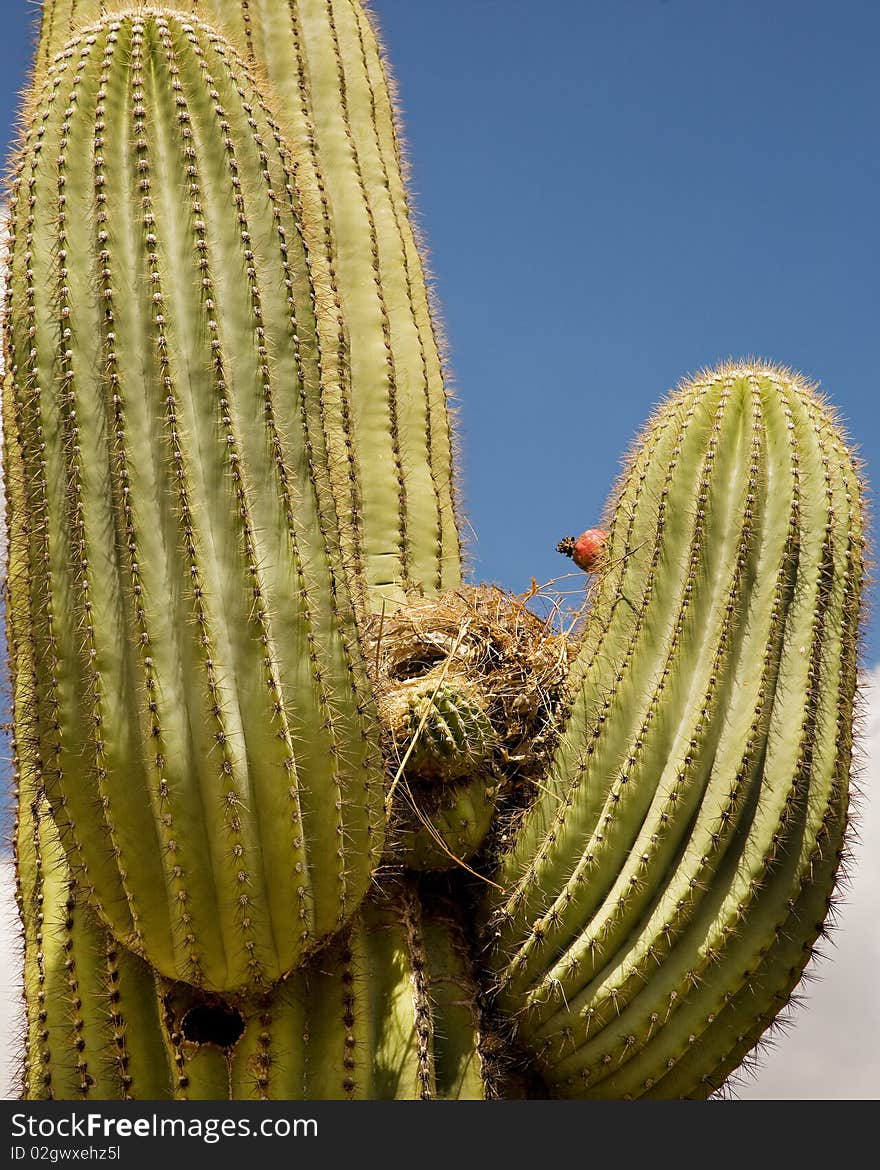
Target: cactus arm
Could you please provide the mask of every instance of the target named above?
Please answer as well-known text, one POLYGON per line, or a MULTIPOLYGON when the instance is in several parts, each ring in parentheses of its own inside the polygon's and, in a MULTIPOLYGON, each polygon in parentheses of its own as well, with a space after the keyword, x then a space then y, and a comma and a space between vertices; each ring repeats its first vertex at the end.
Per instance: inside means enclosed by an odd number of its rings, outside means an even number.
MULTIPOLYGON (((391 86, 373 24, 362 5, 351 0, 266 0, 232 3, 227 0, 177 0, 168 7, 195 13, 214 24, 254 61, 262 88, 269 90, 298 160, 298 182, 312 211, 312 242, 327 262, 332 290, 322 330, 326 363, 339 362, 341 378, 332 390, 336 433, 328 448, 338 512, 349 519, 342 532, 347 562, 356 578, 365 573, 368 605, 376 609, 403 601, 402 586, 415 582, 431 593, 458 586, 461 580, 461 551, 457 527, 453 438, 435 317, 409 206, 391 86), (350 354, 339 346, 340 334, 348 331, 350 354)), ((77 29, 103 12, 124 9, 126 0, 46 0, 37 74, 77 29)))
POLYGON ((366 346, 353 346, 350 358, 353 395, 353 439, 361 468, 361 500, 364 561, 370 585, 381 587, 409 586, 407 531, 408 486, 403 473, 398 402, 398 379, 391 349, 387 303, 389 294, 384 286, 374 208, 368 196, 364 165, 352 127, 353 101, 348 92, 334 5, 314 4, 300 10, 300 28, 310 61, 310 93, 317 134, 322 126, 320 168, 340 177, 335 195, 330 195, 336 234, 336 261, 342 282, 366 293, 348 298, 343 308, 351 337, 371 339, 366 346), (371 386, 371 394, 358 397, 357 388, 371 386), (384 474, 373 473, 378 466, 386 470, 384 474))
MULTIPOLYGON (((597 800, 588 820, 576 816, 581 786, 590 787, 599 751, 583 753, 584 777, 559 815, 544 814, 543 869, 533 870, 534 854, 513 861, 544 878, 525 914, 515 898, 502 899, 498 930, 520 935, 520 946, 496 953, 503 1006, 517 1016, 520 1036, 538 1054, 542 1069, 561 1093, 592 1096, 665 1095, 686 1082, 669 1074, 705 1030, 715 1031, 706 1051, 719 1042, 714 1023, 765 955, 773 1003, 787 994, 791 961, 780 984, 775 953, 789 937, 812 940, 814 919, 794 911, 803 891, 818 881, 822 906, 830 895, 836 863, 822 876, 823 858, 838 856, 845 815, 839 810, 850 758, 846 732, 852 713, 852 669, 862 539, 857 471, 823 407, 807 388, 783 372, 762 368, 722 371, 683 391, 677 402, 681 414, 692 399, 715 415, 711 430, 703 427, 697 473, 670 481, 668 507, 691 516, 691 538, 671 545, 679 568, 678 596, 686 602, 697 640, 664 598, 660 615, 670 651, 650 673, 665 697, 651 723, 603 703, 604 687, 580 709, 595 713, 578 726, 583 745, 594 745, 606 732, 595 711, 626 722, 615 765, 602 764, 604 775, 636 783, 643 793, 618 788, 613 824, 597 800), (587 825, 580 856, 567 842, 587 825), (657 753, 640 772, 639 751, 657 753)), ((718 1073, 710 1063, 690 1055, 687 1064, 709 1083, 718 1073)), ((747 1038, 770 1008, 737 1023, 747 1038)), ((647 689, 641 701, 648 713, 655 696, 647 689)), ((589 665, 581 685, 592 687, 589 665)))
POLYGON ((32 531, 28 559, 36 641, 54 652, 38 654, 42 758, 60 761, 48 789, 69 850, 119 937, 149 955, 160 971, 220 989, 274 980, 354 912, 382 849, 382 781, 375 721, 333 530, 321 523, 333 500, 321 463, 321 384, 315 312, 324 295, 320 265, 303 246, 283 137, 235 57, 210 30, 148 13, 102 22, 54 65, 24 153, 16 213, 58 225, 13 241, 10 319, 18 432, 34 490, 31 513, 47 515, 49 538, 32 531), (55 174, 52 161, 73 149, 95 155, 95 174, 55 174), (225 132, 226 149, 215 159, 206 145, 225 132), (26 328, 34 306, 34 345, 26 328), (121 194, 134 181, 138 199, 121 194), (53 253, 66 252, 63 274, 53 253))
MULTIPOLYGON (((338 284, 341 306, 350 329, 352 398, 351 437, 362 472, 359 496, 364 563, 375 606, 382 600, 401 601, 399 585, 417 581, 430 593, 460 583, 459 546, 454 517, 452 442, 441 367, 424 275, 410 219, 402 177, 392 104, 375 33, 361 6, 350 2, 283 4, 272 1, 250 7, 251 51, 264 70, 295 141, 310 144, 306 182, 315 194, 328 230, 325 238, 338 284)), ((339 482, 349 473, 342 467, 339 482)))
MULTIPOLYGON (((666 680, 664 650, 674 638, 684 592, 696 510, 693 504, 676 509, 669 506, 670 493, 677 484, 691 486, 719 407, 720 392, 710 393, 701 412, 677 417, 662 435, 642 481, 642 464, 636 463, 631 476, 640 486, 638 499, 646 515, 627 525, 623 506, 612 523, 609 557, 617 589, 631 604, 600 596, 595 607, 606 636, 595 646, 590 635, 573 669, 575 704, 550 774, 549 797, 538 802, 519 830, 516 847, 503 863, 499 883, 509 891, 499 918, 499 951, 508 955, 519 923, 536 919, 547 890, 560 889, 577 867, 591 864, 583 845, 594 832, 603 836, 602 811, 634 790, 615 783, 618 760, 629 759, 629 740, 645 742, 640 730, 650 709, 654 713, 657 691, 666 680), (636 559, 630 568, 629 545, 621 547, 617 534, 630 536, 636 559), (662 560, 664 547, 670 549, 668 572, 662 560), (577 675, 588 670, 589 687, 577 675), (596 781, 586 783, 587 764, 596 781), (654 682, 646 697, 645 678, 654 682), (652 610, 657 611, 652 624, 647 623, 652 610)), ((592 886, 581 889, 580 897, 590 898, 592 886)), ((639 824, 634 814, 627 825, 639 824)))
MULTIPOLYGON (((575 922, 595 916, 570 957, 570 965, 589 967, 595 935, 607 939, 608 948, 625 939, 656 887, 654 873, 662 875, 676 858, 680 833, 701 798, 713 752, 712 742, 724 715, 724 689, 729 686, 732 613, 741 599, 748 528, 736 523, 750 509, 761 464, 750 438, 750 419, 719 401, 708 446, 710 453, 721 447, 722 458, 707 457, 702 477, 697 471, 697 509, 707 514, 706 526, 695 525, 678 561, 682 573, 677 598, 663 613, 671 612, 676 622, 670 634, 662 635, 668 649, 657 665, 646 665, 645 675, 657 681, 644 698, 629 735, 634 739, 596 817, 583 854, 548 914, 546 937, 536 934, 523 948, 517 977, 529 977, 529 956, 545 948, 563 949, 570 941, 575 922), (694 567, 701 560, 706 587, 693 594, 694 567), (566 898, 578 909, 575 921, 559 912, 566 898), (675 659, 697 663, 692 672, 675 671, 675 659), (650 774, 659 756, 663 763, 654 789, 650 774), (710 496, 707 472, 711 467, 717 488, 710 496), (703 545, 703 532, 711 525, 712 539, 703 545)), ((627 712, 619 708, 609 716, 624 719, 627 712)), ((547 981, 561 974, 555 967, 547 981)), ((692 474, 683 464, 682 475, 692 474)))
POLYGON ((427 995, 422 939, 418 927, 418 911, 410 904, 406 904, 401 922, 390 907, 371 908, 368 929, 374 932, 370 939, 371 961, 361 972, 365 978, 373 969, 381 973, 380 978, 371 981, 367 1014, 375 1056, 373 1068, 373 1091, 378 1099, 415 1100, 432 1098, 436 1092, 432 1038, 432 1020, 427 995))
MULTIPOLYGON (((804 830, 794 864, 796 875, 785 901, 785 889, 771 902, 769 885, 753 898, 773 933, 769 946, 757 948, 753 932, 748 930, 733 962, 748 972, 742 987, 706 1025, 700 1020, 699 1045, 692 1044, 671 1073, 651 1089, 664 1095, 705 1095, 718 1088, 759 1040, 789 998, 813 952, 814 940, 823 934, 844 849, 848 803, 848 781, 852 757, 851 713, 855 690, 863 534, 858 477, 834 430, 808 399, 803 423, 814 431, 821 454, 830 522, 825 533, 826 548, 844 568, 832 581, 811 680, 815 744, 810 761, 809 786, 805 794, 804 830)), ((785 850, 792 856, 799 845, 792 831, 785 850)), ((786 861, 782 855, 779 864, 784 874, 786 861)))
MULTIPOLYGON (((387 418, 377 431, 381 452, 387 427, 397 462, 401 552, 408 579, 425 584, 430 593, 444 587, 444 544, 456 539, 449 529, 450 443, 441 378, 417 253, 406 219, 408 212, 402 186, 392 110, 375 36, 361 5, 345 0, 328 5, 312 3, 301 6, 304 40, 309 55, 315 123, 322 149, 321 165, 334 180, 328 189, 335 216, 351 221, 361 203, 369 236, 349 235, 341 225, 338 234, 340 271, 345 289, 376 288, 373 312, 379 314, 387 359, 383 380, 388 392, 387 418), (371 281, 356 278, 354 264, 368 260, 366 249, 350 246, 360 238, 370 238, 371 281), (324 74, 317 49, 333 45, 338 81, 330 68, 324 74), (344 174, 345 154, 350 153, 353 172, 346 189, 336 176, 344 174), (345 142, 330 133, 341 115, 345 128, 345 142)), ((368 510, 384 515, 388 504, 380 504, 369 475, 366 449, 362 457, 365 536, 375 527, 368 510)), ((368 402, 356 391, 361 382, 352 366, 356 430, 362 412, 364 436, 369 434, 368 402)), ((352 295, 346 302, 346 313, 366 311, 368 305, 352 295)), ((360 354, 353 344, 353 363, 360 354)), ((365 353, 363 375, 368 373, 365 353)))

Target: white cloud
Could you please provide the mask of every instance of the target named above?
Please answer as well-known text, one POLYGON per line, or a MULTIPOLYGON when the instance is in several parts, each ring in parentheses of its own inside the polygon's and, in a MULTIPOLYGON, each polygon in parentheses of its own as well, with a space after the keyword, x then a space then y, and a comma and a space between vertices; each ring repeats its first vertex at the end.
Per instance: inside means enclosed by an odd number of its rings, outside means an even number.
MULTIPOLYGON (((865 677, 866 720, 863 730, 864 768, 858 841, 854 841, 850 888, 846 891, 832 939, 823 946, 829 956, 811 965, 811 981, 800 989, 806 1003, 786 1015, 787 1025, 758 1055, 756 1069, 739 1073, 733 1094, 742 1099, 880 1099, 880 996, 877 989, 877 973, 880 968, 880 930, 877 911, 880 906, 880 665, 865 677)), ((11 1097, 17 1092, 15 1080, 22 1031, 19 983, 20 951, 11 863, 7 860, 0 867, 0 1033, 5 1039, 0 1056, 0 1096, 11 1097)))

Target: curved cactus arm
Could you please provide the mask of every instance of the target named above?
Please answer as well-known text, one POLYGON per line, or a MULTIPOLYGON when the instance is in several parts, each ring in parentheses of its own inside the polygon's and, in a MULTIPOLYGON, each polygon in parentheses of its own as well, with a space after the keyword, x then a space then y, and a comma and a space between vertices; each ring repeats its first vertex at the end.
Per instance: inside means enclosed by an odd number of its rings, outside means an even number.
MULTIPOLYGON (((165 7, 199 15, 222 32, 254 63, 297 159, 299 183, 312 209, 311 247, 327 259, 331 288, 322 327, 327 359, 338 361, 350 383, 336 382, 334 439, 328 446, 338 510, 352 522, 342 530, 347 559, 367 583, 367 603, 374 609, 403 602, 403 588, 414 583, 430 594, 454 587, 461 582, 461 549, 457 524, 453 432, 446 396, 437 321, 407 195, 393 90, 372 19, 359 0, 175 0, 165 7), (340 335, 347 333, 349 345, 340 347, 340 335)), ((45 0, 37 63, 38 76, 79 27, 103 13, 130 7, 128 0, 45 0)))
POLYGON ((699 1092, 719 1075, 711 1054, 753 1042, 790 990, 790 975, 832 891, 846 819, 863 535, 858 471, 829 414, 810 388, 783 370, 731 366, 684 386, 650 425, 621 485, 611 518, 608 561, 573 677, 571 713, 546 788, 501 868, 489 960, 497 975, 501 1007, 517 1017, 519 1038, 535 1053, 549 1082, 562 1094, 613 1097, 699 1092), (738 995, 757 970, 764 981, 764 997, 738 995), (801 912, 801 897, 820 902, 801 912))
POLYGON ((14 529, 10 591, 26 590, 36 667, 33 695, 45 784, 79 883, 119 936, 166 975, 219 989, 272 984, 355 912, 382 852, 384 789, 377 727, 341 560, 326 467, 323 375, 317 318, 329 294, 320 259, 307 250, 291 160, 277 124, 232 49, 201 23, 145 9, 105 20, 81 33, 50 69, 30 111, 15 188, 6 342, 14 391, 13 430, 26 480, 25 519, 14 529))

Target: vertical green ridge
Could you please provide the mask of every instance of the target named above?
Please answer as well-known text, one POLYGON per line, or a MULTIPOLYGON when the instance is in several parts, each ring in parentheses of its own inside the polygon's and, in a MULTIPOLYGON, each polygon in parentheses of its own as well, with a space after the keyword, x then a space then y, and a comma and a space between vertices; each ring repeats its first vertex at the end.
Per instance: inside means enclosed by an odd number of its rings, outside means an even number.
POLYGON ((154 977, 147 964, 117 944, 112 935, 102 927, 74 885, 47 803, 34 795, 22 803, 18 821, 19 900, 26 926, 25 978, 28 1024, 22 1093, 24 1099, 89 1100, 158 1099, 170 1096, 169 1071, 164 1057, 154 977))
MULTIPOLYGON (((644 555, 629 568, 629 545, 610 543, 609 562, 626 566, 616 589, 629 603, 617 605, 600 646, 585 645, 583 653, 591 665, 582 681, 551 770, 547 796, 530 809, 520 829, 515 849, 503 859, 498 883, 506 890, 498 906, 498 953, 510 955, 510 936, 526 918, 531 923, 553 903, 543 891, 557 892, 578 869, 592 862, 582 847, 592 834, 602 834, 601 818, 609 803, 617 803, 625 789, 617 772, 644 740, 646 727, 658 714, 657 700, 669 678, 668 660, 680 636, 697 517, 694 500, 701 489, 702 461, 715 424, 723 417, 724 405, 720 387, 712 390, 697 411, 678 410, 661 457, 648 463, 644 482, 637 463, 631 475, 639 478, 639 510, 647 512, 644 522, 626 528, 644 555), (673 492, 683 492, 689 504, 679 508, 673 507, 673 492), (631 598, 629 581, 634 580, 635 596, 631 598)), ((609 604, 600 593, 596 609, 609 604)), ((670 724, 661 729, 668 742, 670 724)), ((636 796, 641 800, 648 794, 643 788, 636 796)), ((590 897, 590 888, 584 887, 581 896, 590 897)), ((518 976, 515 962, 510 975, 518 976)), ((572 669, 577 680, 577 661, 572 669)))
POLYGON ((461 931, 448 907, 434 905, 426 914, 414 886, 406 884, 391 898, 366 902, 356 916, 325 949, 309 958, 296 972, 262 995, 220 999, 184 984, 159 981, 163 1034, 169 1063, 174 1069, 174 1096, 181 1099, 286 1100, 375 1100, 482 1099, 485 1094, 476 995, 461 931), (221 1040, 196 1040, 191 1015, 204 1009, 238 1013, 242 1033, 225 1048, 221 1040))

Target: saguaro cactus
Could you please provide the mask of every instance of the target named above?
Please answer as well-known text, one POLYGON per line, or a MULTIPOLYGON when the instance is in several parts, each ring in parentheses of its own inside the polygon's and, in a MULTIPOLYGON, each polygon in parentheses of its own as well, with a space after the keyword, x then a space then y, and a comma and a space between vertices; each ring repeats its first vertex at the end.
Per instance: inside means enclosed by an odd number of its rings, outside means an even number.
POLYGON ((686 383, 663 406, 637 443, 601 527, 559 546, 593 575, 582 629, 567 639, 499 589, 461 586, 449 417, 428 294, 407 206, 391 99, 373 28, 358 0, 181 0, 162 9, 93 0, 47 0, 13 191, 5 330, 4 454, 9 542, 6 594, 18 804, 16 850, 28 1010, 23 1092, 30 1097, 322 1098, 703 1097, 718 1088, 789 998, 822 928, 840 864, 847 818, 863 548, 860 472, 829 409, 800 378, 770 365, 730 365, 686 383))

